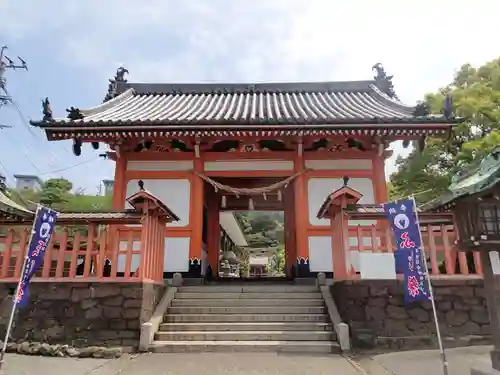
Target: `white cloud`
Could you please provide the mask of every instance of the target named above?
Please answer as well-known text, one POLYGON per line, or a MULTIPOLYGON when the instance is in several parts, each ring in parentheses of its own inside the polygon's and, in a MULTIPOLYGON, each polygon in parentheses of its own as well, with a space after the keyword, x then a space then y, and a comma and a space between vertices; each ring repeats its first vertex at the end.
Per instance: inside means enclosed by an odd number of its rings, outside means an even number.
MULTIPOLYGON (((50 42, 57 45, 61 57, 90 70, 99 85, 121 62, 131 71, 131 80, 160 81, 269 81, 292 80, 346 80, 365 79, 371 76, 370 66, 381 61, 389 73, 393 74, 397 93, 403 100, 411 103, 450 81, 455 69, 465 62, 480 64, 499 55, 500 51, 495 45, 500 1, 483 0, 457 2, 451 0, 408 2, 393 0, 370 1, 366 0, 337 1, 325 0, 155 0, 143 1, 129 0, 48 1, 22 0, 0 2, 0 33, 12 39, 28 38, 35 34, 51 36, 50 42)), ((401 146, 396 146, 395 156, 388 164, 389 172, 401 146)), ((100 92, 95 99, 97 104, 102 97, 100 92)))

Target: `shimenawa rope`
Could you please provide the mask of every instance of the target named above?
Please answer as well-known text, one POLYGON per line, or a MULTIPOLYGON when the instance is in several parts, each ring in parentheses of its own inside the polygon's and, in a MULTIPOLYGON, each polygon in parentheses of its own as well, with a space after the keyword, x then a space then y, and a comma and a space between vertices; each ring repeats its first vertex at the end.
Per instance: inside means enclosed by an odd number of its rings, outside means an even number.
POLYGON ((290 176, 283 180, 265 187, 251 188, 236 188, 220 183, 201 173, 195 172, 198 176, 208 183, 214 187, 216 191, 222 191, 226 192, 231 193, 237 196, 250 195, 260 195, 268 193, 284 188, 297 177, 308 172, 309 168, 290 176))

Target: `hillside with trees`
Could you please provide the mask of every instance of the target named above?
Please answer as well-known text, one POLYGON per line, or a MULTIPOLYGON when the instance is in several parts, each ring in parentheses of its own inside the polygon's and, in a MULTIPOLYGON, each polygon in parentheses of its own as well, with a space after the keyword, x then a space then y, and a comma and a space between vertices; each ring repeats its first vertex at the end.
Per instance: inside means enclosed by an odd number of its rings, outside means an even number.
POLYGON ((401 198, 417 193, 425 192, 416 196, 418 203, 424 203, 436 200, 446 191, 451 179, 457 172, 465 169, 477 163, 496 146, 500 145, 500 57, 479 67, 474 67, 469 64, 464 64, 455 74, 453 81, 436 92, 427 94, 423 100, 430 113, 441 113, 445 98, 448 94, 452 99, 454 116, 465 118, 464 122, 455 128, 449 139, 427 138, 425 149, 421 152, 415 148, 407 158, 399 158, 396 163, 398 170, 390 178, 390 190, 391 198, 401 198))
MULTIPOLYGON (((244 232, 249 247, 255 248, 278 247, 277 254, 273 256, 268 265, 272 274, 281 274, 284 272, 285 260, 284 235, 284 215, 282 211, 273 212, 252 211, 236 212, 235 216, 244 232)), ((239 251, 238 256, 243 264, 242 268, 245 269, 248 265, 248 257, 245 251, 239 251)))
POLYGON ((39 192, 28 190, 19 191, 12 189, 7 190, 10 198, 18 203, 27 207, 30 209, 34 209, 37 203, 45 205, 56 210, 65 212, 100 211, 111 210, 111 206, 112 196, 106 196, 86 195, 84 190, 78 189, 73 193, 73 184, 68 180, 60 178, 46 180, 39 192))
POLYGON ((271 212, 247 211, 245 212, 236 212, 235 216, 245 234, 249 247, 255 248, 276 247, 284 243, 284 219, 283 212, 271 212))

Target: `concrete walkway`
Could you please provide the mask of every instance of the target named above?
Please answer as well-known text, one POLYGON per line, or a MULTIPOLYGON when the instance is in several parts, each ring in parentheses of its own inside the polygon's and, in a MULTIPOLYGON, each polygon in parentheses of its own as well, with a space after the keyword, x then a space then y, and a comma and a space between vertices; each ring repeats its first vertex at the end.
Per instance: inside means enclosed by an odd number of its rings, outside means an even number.
MULTIPOLYGON (((420 351, 410 351, 384 354, 371 357, 354 358, 369 375, 413 375, 432 374, 441 375, 443 372, 441 359, 439 351, 435 350, 424 350, 420 351)), ((470 375, 470 371, 471 367, 478 364, 491 365, 489 353, 492 347, 488 346, 479 346, 475 347, 468 347, 445 350, 448 362, 449 375, 470 375)))
POLYGON ((114 375, 118 374, 123 375, 213 375, 302 375, 306 374, 323 375, 358 375, 362 374, 345 359, 337 355, 321 356, 305 356, 296 354, 252 353, 219 353, 183 354, 144 354, 130 357, 126 356, 115 360, 54 358, 7 355, 5 366, 0 373, 2 375, 114 375))
MULTIPOLYGON (((253 353, 151 354, 144 354, 133 356, 124 356, 116 360, 55 358, 22 356, 13 354, 7 355, 5 363, 0 375, 118 375, 229 375, 302 375, 306 374, 325 375, 401 375, 443 374, 438 351, 410 351, 372 356, 356 357, 351 361, 338 355, 324 355, 318 356, 294 354, 253 353)), ((471 366, 477 363, 489 364, 489 346, 453 349, 446 351, 449 362, 449 374, 454 375, 469 375, 471 366)))

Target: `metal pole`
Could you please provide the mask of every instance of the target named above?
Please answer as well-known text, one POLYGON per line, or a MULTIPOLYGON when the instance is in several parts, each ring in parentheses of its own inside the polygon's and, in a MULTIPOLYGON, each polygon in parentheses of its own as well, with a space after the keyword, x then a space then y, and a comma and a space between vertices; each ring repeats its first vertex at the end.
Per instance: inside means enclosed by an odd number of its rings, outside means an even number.
MULTIPOLYGON (((421 255, 424 261, 425 273, 427 280, 428 284, 431 303, 434 319, 441 358, 442 362, 443 374, 448 375, 448 363, 444 349, 442 341, 438 319, 436 307, 434 298, 433 289, 428 269, 427 261, 425 253, 423 240, 421 231, 419 229, 419 233, 421 248, 421 255)), ((414 206, 414 212, 417 223, 419 223, 416 201, 414 196, 411 196, 414 206)))
POLYGON ((30 239, 27 246, 25 253, 25 260, 23 264, 15 295, 13 297, 13 302, 8 324, 4 340, 2 349, 0 353, 0 371, 3 364, 8 342, 12 328, 14 320, 15 313, 17 307, 16 298, 19 292, 25 269, 27 264, 29 247, 33 238, 36 219, 38 212, 40 209, 40 205, 38 205, 33 222, 30 239))

